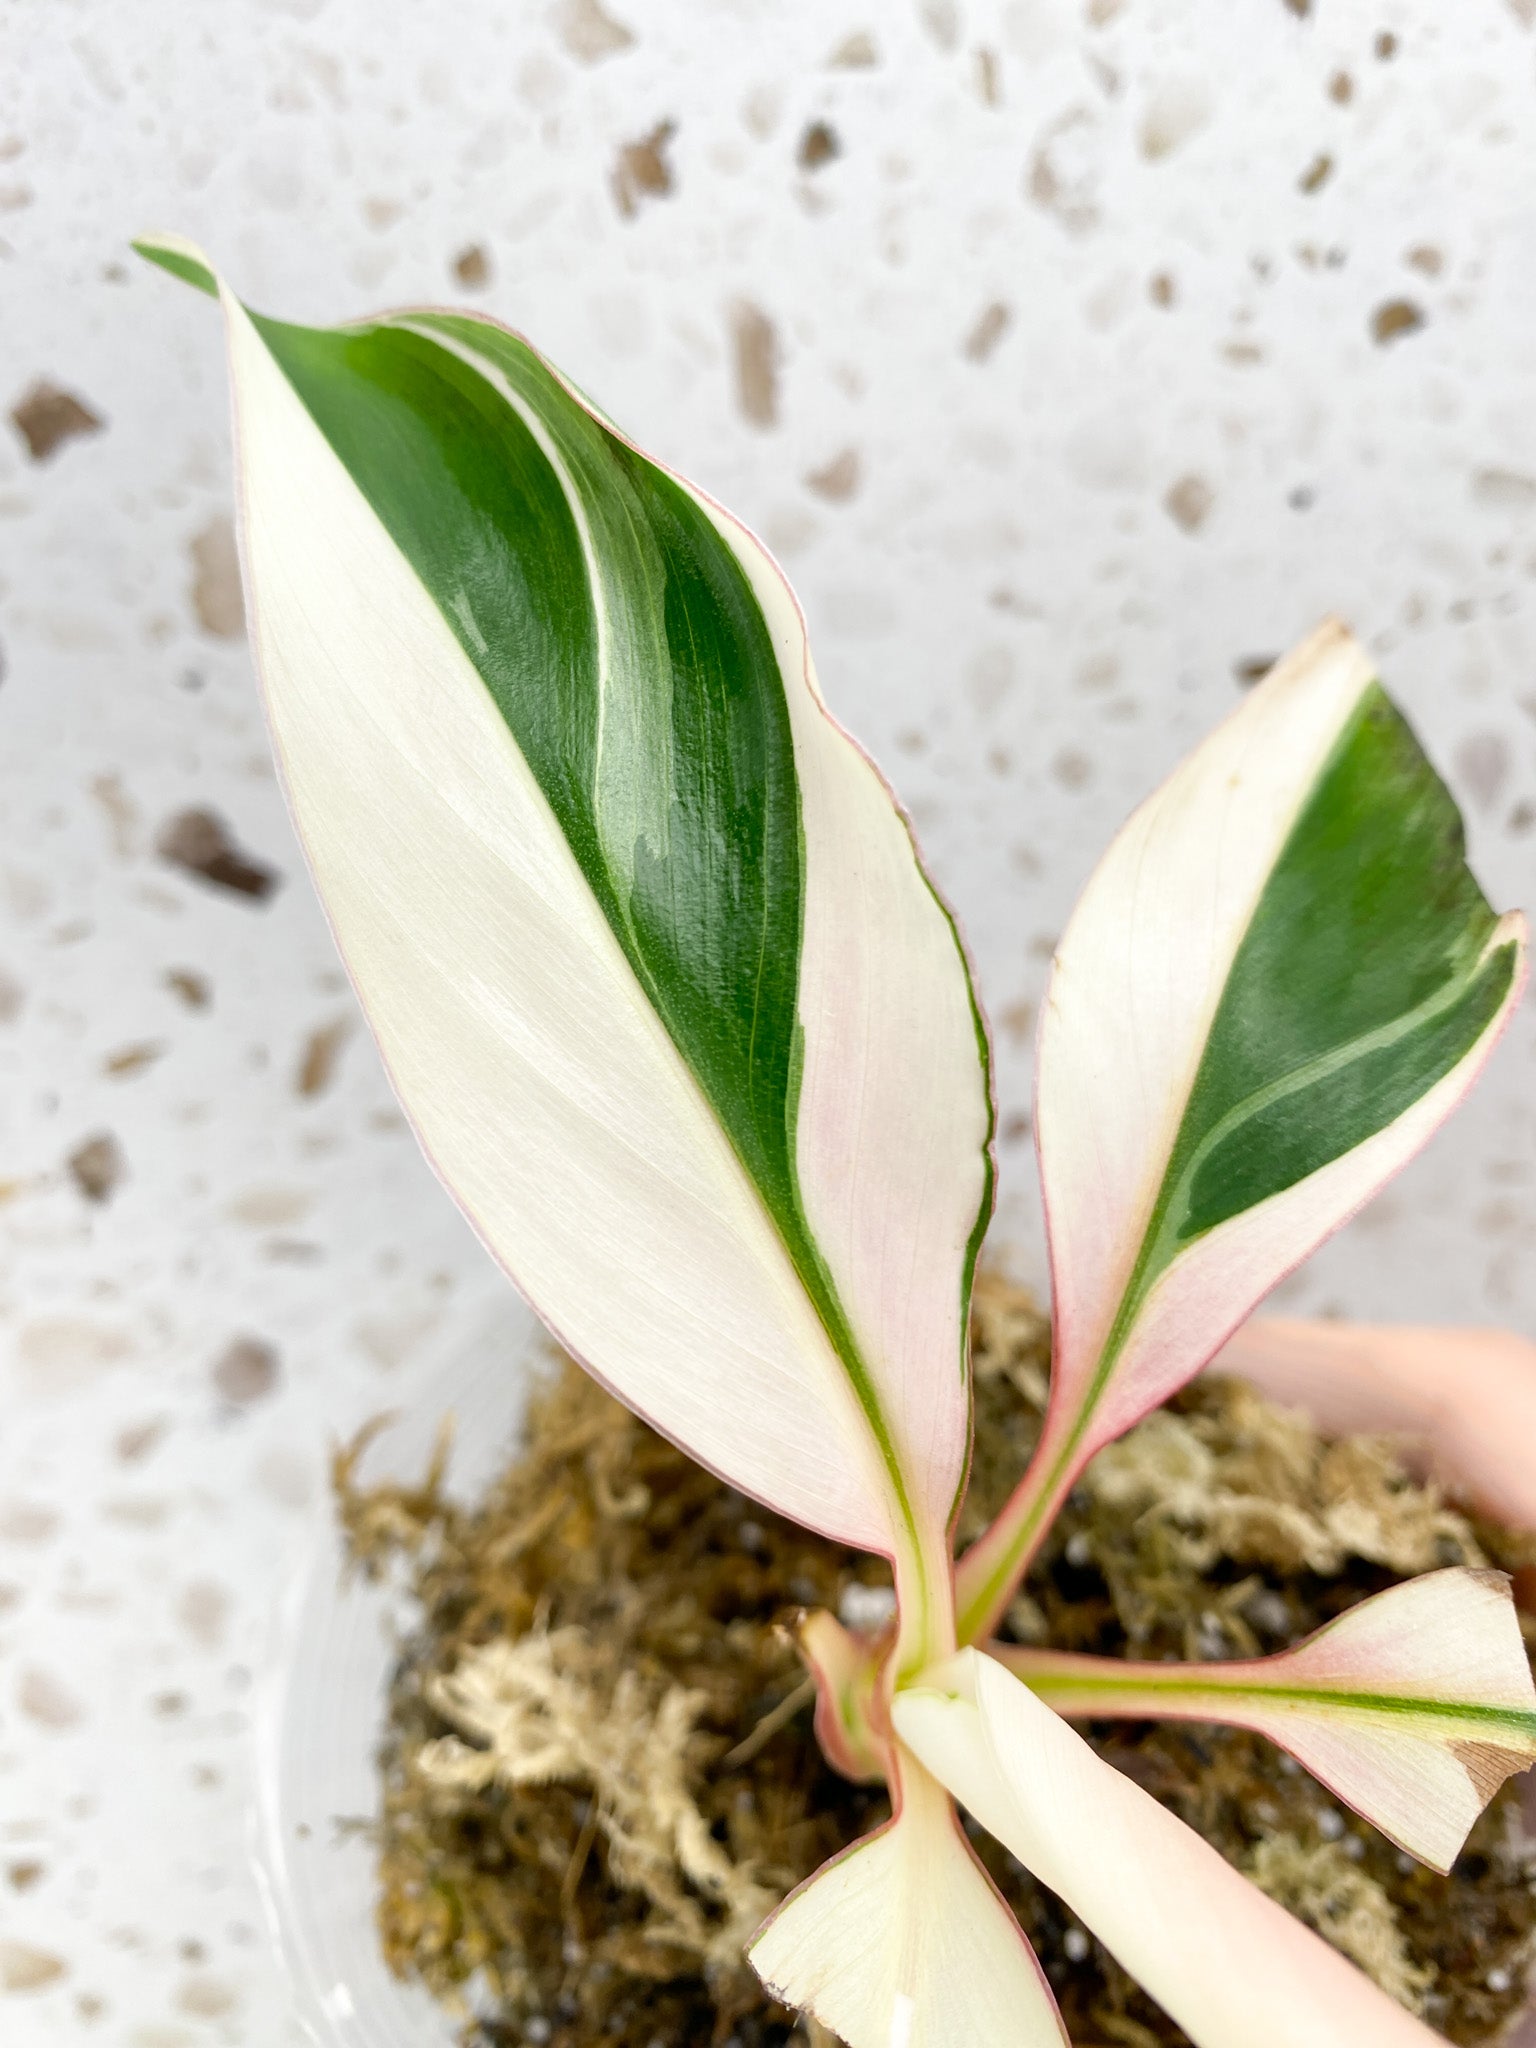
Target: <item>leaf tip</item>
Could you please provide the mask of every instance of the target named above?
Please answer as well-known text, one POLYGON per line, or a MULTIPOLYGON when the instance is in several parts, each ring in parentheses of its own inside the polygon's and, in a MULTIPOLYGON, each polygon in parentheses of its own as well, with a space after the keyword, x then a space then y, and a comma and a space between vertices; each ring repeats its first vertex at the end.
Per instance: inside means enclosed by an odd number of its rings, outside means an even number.
POLYGON ((131 246, 141 257, 215 299, 219 296, 218 279, 202 253, 195 245, 176 235, 147 235, 132 239, 131 246))

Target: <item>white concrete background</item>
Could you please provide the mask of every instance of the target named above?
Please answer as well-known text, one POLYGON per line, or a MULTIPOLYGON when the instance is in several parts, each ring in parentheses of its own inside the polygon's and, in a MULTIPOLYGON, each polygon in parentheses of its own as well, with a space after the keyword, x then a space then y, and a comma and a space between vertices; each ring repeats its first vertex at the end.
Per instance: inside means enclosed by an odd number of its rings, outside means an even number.
MULTIPOLYGON (((214 310, 127 255, 133 231, 172 226, 205 241, 258 306, 320 320, 417 299, 469 298, 520 324, 639 436, 763 530, 803 594, 831 701, 891 773, 967 926, 997 1033, 1004 1133, 1000 1240, 1027 1275, 1042 1264, 1027 1129, 1031 1022, 1052 941, 1097 849, 1131 804, 1236 697, 1235 665, 1278 652, 1331 609, 1364 634, 1466 806, 1476 866, 1501 905, 1536 889, 1536 0, 989 0, 609 0, 609 33, 590 0, 408 7, 397 0, 0 0, 0 413, 43 377, 75 393, 107 422, 38 464, 0 419, 0 1058, 0 1304, 0 2040, 152 2048, 283 2041, 291 2025, 244 1858, 250 1687, 274 1586, 320 1510, 327 1437, 378 1407, 423 1397, 446 1326, 498 1286, 399 1123, 367 1039, 354 1032, 324 1093, 295 1093, 305 1039, 353 1011, 271 778, 244 645, 198 625, 189 545, 228 504, 225 398, 214 310), (153 852, 167 815, 209 804, 285 882, 264 907, 187 880, 153 852), (743 416, 731 322, 743 300, 772 324, 779 362, 773 423, 743 416), (611 184, 619 152, 669 120, 671 188, 622 213, 611 184), (277 1348, 277 1388, 243 1404, 220 1395, 211 1368, 241 1334, 277 1348), (127 1174, 105 1203, 87 1202, 64 1162, 100 1132, 120 1142, 127 1174), (796 155, 809 123, 829 124, 840 154, 809 171, 796 155), (805 481, 851 449, 852 495, 831 499, 805 481), (1401 299, 1424 324, 1381 345, 1372 316, 1401 299), (207 976, 212 1002, 194 1012, 165 983, 180 968, 207 976), (489 284, 468 292, 450 266, 470 244, 486 252, 489 284), (993 347, 966 349, 992 305, 993 347)), ((1536 1324, 1536 1016, 1528 1008, 1457 1127, 1286 1290, 1305 1309, 1536 1324)))

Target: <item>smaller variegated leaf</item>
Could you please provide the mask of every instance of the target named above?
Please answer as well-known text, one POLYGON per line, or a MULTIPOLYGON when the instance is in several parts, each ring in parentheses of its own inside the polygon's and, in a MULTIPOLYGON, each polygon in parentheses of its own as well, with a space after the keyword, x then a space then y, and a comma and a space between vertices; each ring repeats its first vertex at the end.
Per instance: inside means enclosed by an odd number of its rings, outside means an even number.
POLYGON ((1197 2048, 1434 2048, 1437 2038, 1344 1958, 1231 1867, 1217 1850, 1111 1765, 997 1662, 971 1648, 896 1696, 892 1710, 900 1739, 987 1829, 1066 1904, 1185 2032, 1197 2048))
POLYGON ((961 1641, 990 1631, 1053 1509, 1089 1457, 1198 1372, 1265 1293, 1403 1166, 1461 1101, 1486 1061, 1524 985, 1525 920, 1494 915, 1466 864, 1459 813, 1363 651, 1339 626, 1326 626, 1280 665, 1129 820, 1091 878, 1058 948, 1040 1027, 1035 1123, 1050 1244, 1054 1330, 1050 1406, 1035 1464, 1014 1502, 961 1566, 961 1641))
POLYGON ((1116 1717, 1179 1719, 1243 1726, 1262 1733, 1306 1765, 1328 1788, 1400 1846, 1440 1871, 1448 1871, 1476 1819, 1507 1777, 1536 1764, 1536 1691, 1506 1578, 1500 1573, 1456 1568, 1413 1579, 1361 1603, 1291 1650, 1263 1659, 1200 1664, 1141 1663, 990 1645, 991 1653, 1058 1713, 1073 1718, 1116 1717))
POLYGON ((748 1957, 775 1998, 814 2017, 854 2048, 1070 2048, 1055 2000, 1025 1936, 966 1843, 951 1800, 914 1758, 901 1756, 893 1788, 899 1809, 893 1821, 825 1865, 787 1899, 750 1944, 748 1957))

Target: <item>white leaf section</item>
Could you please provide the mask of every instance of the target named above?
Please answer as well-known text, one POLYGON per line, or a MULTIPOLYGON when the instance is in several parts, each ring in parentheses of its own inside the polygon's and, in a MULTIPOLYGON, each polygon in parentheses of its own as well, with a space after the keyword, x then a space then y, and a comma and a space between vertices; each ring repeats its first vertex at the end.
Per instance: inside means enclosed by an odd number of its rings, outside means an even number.
MULTIPOLYGON (((1286 660, 1242 707, 1197 748, 1123 828, 1094 872, 1061 939, 1042 1016, 1037 1070, 1037 1141, 1049 1219, 1055 1322, 1053 1374, 1064 1390, 1081 1386, 1093 1373, 1135 1265, 1234 957, 1303 802, 1350 714, 1373 680, 1373 666, 1342 627, 1326 626, 1286 660)), ((1115 1433, 1095 1418, 1095 1441, 1115 1433)))
POLYGON ((749 1958, 775 1997, 810 2013, 852 2048, 1069 2048, 1053 1996, 1021 1931, 966 1845, 949 1798, 911 1757, 901 1759, 903 1797, 899 1818, 819 1870, 784 1903, 749 1947, 749 1958))
POLYGON ((1536 1345, 1529 1337, 1498 1329, 1389 1326, 1258 1317, 1243 1326, 1214 1359, 1209 1370, 1244 1377, 1275 1401, 1304 1409, 1319 1427, 1331 1433, 1389 1433, 1404 1438, 1415 1456, 1446 1484, 1510 1526, 1536 1531, 1536 1345))
POLYGON ((1346 1960, 1236 1872, 1211 1846, 1106 1762, 1001 1666, 973 1650, 929 1675, 932 1686, 898 1693, 892 1710, 902 1739, 973 1814, 1076 1913, 1200 2048, 1432 2048, 1437 2038, 1346 1960))
POLYGON ((395 1083, 429 1158, 493 1252, 563 1343, 636 1409, 735 1485, 836 1539, 888 1552, 901 1542, 888 1485, 849 1383, 754 1189, 624 958, 536 781, 459 643, 281 374, 240 305, 225 293, 240 456, 243 544, 257 656, 277 753, 301 838, 340 946, 395 1083))

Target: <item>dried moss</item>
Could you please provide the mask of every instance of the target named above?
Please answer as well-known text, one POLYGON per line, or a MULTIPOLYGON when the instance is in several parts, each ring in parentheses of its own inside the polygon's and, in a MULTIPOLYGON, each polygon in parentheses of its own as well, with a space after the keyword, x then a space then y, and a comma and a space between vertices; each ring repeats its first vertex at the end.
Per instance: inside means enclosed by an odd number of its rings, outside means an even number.
MULTIPOLYGON (((465 2043, 631 2048, 773 2048, 806 2030, 767 1999, 740 1955, 742 1938, 781 1893, 888 1812, 880 1792, 848 1785, 823 1764, 810 1732, 809 1694, 781 1622, 798 1607, 855 1605, 885 1578, 879 1563, 815 1539, 728 1490, 628 1415, 574 1368, 562 1365, 532 1401, 524 1449, 483 1502, 468 1510, 445 1498, 440 1461, 418 1487, 360 1485, 361 1442, 337 1460, 337 1496, 354 1559, 372 1573, 403 1564, 413 1620, 398 1661, 383 1759, 379 1923, 390 1966, 423 1982, 463 2018, 465 2043)), ((1356 1439, 1330 1444, 1240 1386, 1205 1382, 1100 1456, 1071 1499, 1008 1622, 1020 1640, 1137 1657, 1245 1655, 1280 1648, 1394 1579, 1450 1563, 1533 1564, 1536 1545, 1465 1517, 1402 1469, 1387 1445, 1356 1439)), ((1518 2005, 1536 1918, 1536 1871, 1513 1830, 1514 1793, 1496 1799, 1449 1880, 1412 1863, 1257 1736, 1202 1726, 1101 1723, 1087 1730, 1096 1747, 1456 2043, 1492 2041, 1518 2005)), ((991 1279, 976 1299, 977 1455, 961 1535, 973 1534, 1015 1481, 1037 1430, 1047 1371, 1047 1329, 1028 1297, 991 1279)), ((984 1835, 977 1847, 1041 1953, 1074 2040, 1087 2048, 1175 2048, 1186 2040, 1071 1917, 984 1835)))

